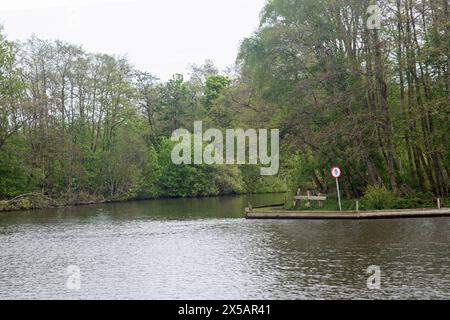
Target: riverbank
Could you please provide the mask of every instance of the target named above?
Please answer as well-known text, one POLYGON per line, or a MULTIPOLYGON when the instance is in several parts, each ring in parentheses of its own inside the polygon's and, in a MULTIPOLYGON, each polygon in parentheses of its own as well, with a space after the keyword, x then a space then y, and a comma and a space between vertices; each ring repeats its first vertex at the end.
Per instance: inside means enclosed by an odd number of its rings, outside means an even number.
MULTIPOLYGON (((118 202, 116 201, 108 200, 91 196, 82 198, 78 197, 74 198, 67 198, 55 199, 41 194, 35 193, 22 195, 8 200, 0 200, 0 212, 8 212, 21 211, 34 210, 58 208, 65 207, 82 206, 98 204, 118 202)), ((120 200, 120 203, 121 202, 126 200, 120 200)))
POLYGON ((72 198, 68 197, 59 199, 55 199, 39 194, 30 194, 24 195, 8 200, 0 200, 0 213, 5 212, 14 212, 49 209, 64 208, 88 206, 92 205, 111 204, 135 202, 154 200, 186 199, 201 199, 221 197, 262 195, 285 195, 285 192, 273 192, 271 193, 222 194, 222 195, 198 197, 166 197, 144 198, 116 199, 108 199, 91 196, 75 197, 72 198))
MULTIPOLYGON (((289 198, 286 192, 274 192, 272 193, 260 193, 224 194, 215 196, 193 197, 167 197, 145 198, 113 199, 107 199, 85 194, 68 196, 57 199, 53 198, 37 193, 33 193, 22 195, 12 199, 6 200, 0 200, 0 212, 11 212, 35 210, 85 206, 103 204, 125 203, 139 201, 155 200, 176 199, 208 198, 244 195, 261 195, 280 194, 287 195, 285 198, 289 198)), ((312 212, 316 213, 325 212, 335 212, 338 207, 337 201, 333 199, 328 199, 323 210, 305 207, 304 203, 298 210, 288 207, 283 207, 283 210, 290 212, 298 211, 304 213, 312 212)), ((431 198, 426 201, 415 201, 409 204, 412 206, 396 207, 390 209, 398 210, 423 210, 436 208, 436 199, 431 198)), ((343 207, 345 212, 356 212, 356 201, 352 200, 343 200, 343 207)), ((450 205, 450 198, 445 198, 441 203, 443 207, 450 205)), ((374 208, 365 208, 362 204, 360 208, 362 212, 371 210, 374 208)), ((273 201, 269 206, 268 203, 261 203, 257 205, 266 204, 265 208, 269 208, 273 206, 273 201)))

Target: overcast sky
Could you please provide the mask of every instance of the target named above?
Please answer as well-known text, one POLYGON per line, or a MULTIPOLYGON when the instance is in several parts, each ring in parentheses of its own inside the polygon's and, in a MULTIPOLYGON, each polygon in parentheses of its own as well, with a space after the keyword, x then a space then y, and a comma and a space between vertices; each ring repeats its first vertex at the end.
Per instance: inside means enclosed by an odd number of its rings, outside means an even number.
POLYGON ((138 68, 152 73, 165 80, 175 73, 186 73, 188 65, 192 63, 201 64, 207 59, 211 59, 222 69, 233 64, 236 57, 240 41, 251 34, 258 26, 259 14, 266 0, 0 0, 0 23, 4 26, 5 32, 10 40, 25 40, 34 34, 43 39, 59 39, 75 44, 81 45, 89 52, 127 55, 130 61, 138 68))

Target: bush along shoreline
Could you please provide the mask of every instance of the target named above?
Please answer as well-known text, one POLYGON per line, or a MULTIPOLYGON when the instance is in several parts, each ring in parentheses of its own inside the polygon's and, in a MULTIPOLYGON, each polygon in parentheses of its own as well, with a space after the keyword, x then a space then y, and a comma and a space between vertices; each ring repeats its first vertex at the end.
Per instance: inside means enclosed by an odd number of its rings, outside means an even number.
POLYGON ((112 203, 123 203, 137 201, 148 201, 153 200, 176 199, 199 198, 204 198, 222 196, 234 196, 256 194, 262 194, 287 193, 286 189, 281 188, 275 191, 256 190, 255 192, 237 192, 191 196, 187 195, 181 196, 180 195, 166 196, 162 195, 157 197, 156 196, 120 198, 108 199, 103 197, 95 196, 84 193, 77 195, 72 194, 57 198, 52 198, 43 194, 35 193, 25 194, 6 200, 0 200, 0 212, 11 212, 50 209, 69 207, 85 206, 112 203))
MULTIPOLYGON (((63 197, 54 199, 48 196, 37 193, 24 194, 8 200, 0 200, 0 212, 9 212, 35 210, 49 209, 65 207, 86 206, 91 205, 113 203, 122 203, 136 201, 142 201, 168 199, 193 198, 203 198, 219 196, 233 196, 248 194, 259 194, 288 193, 285 189, 281 189, 273 192, 266 192, 215 194, 199 196, 170 196, 148 197, 140 197, 117 199, 106 199, 102 197, 94 196, 84 193, 77 195, 66 195, 63 197)), ((431 193, 413 193, 397 196, 384 187, 369 187, 361 199, 342 199, 342 205, 343 211, 371 211, 417 209, 428 209, 437 207, 437 198, 431 193)), ((312 211, 316 210, 329 211, 339 211, 339 206, 335 194, 330 194, 324 204, 324 209, 314 205, 308 206, 304 201, 300 207, 294 208, 290 202, 286 204, 286 209, 296 211, 312 211)), ((450 197, 441 199, 440 203, 442 208, 450 206, 450 197)))
POLYGON ((42 194, 36 193, 26 194, 18 196, 8 200, 0 200, 0 212, 24 211, 29 210, 47 209, 63 207, 76 206, 88 205, 105 203, 110 202, 104 199, 95 197, 83 198, 78 197, 74 198, 60 199, 55 199, 42 194))
MULTIPOLYGON (((372 211, 395 210, 418 209, 424 209, 437 208, 437 198, 434 194, 430 193, 411 192, 411 193, 398 196, 386 188, 369 186, 361 199, 342 199, 342 207, 343 211, 372 211)), ((309 211, 313 210, 334 211, 339 211, 339 206, 337 198, 335 194, 329 194, 324 204, 324 208, 320 208, 316 205, 312 204, 309 207, 304 201, 300 207, 294 208, 291 203, 287 204, 287 209, 294 211, 309 211)), ((440 198, 440 204, 442 208, 450 206, 450 197, 445 198, 440 198)))

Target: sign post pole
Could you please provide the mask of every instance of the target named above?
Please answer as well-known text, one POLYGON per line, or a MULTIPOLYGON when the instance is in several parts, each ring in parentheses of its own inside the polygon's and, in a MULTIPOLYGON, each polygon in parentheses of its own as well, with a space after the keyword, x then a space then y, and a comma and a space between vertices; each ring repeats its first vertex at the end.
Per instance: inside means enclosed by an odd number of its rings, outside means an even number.
POLYGON ((339 204, 339 208, 342 213, 342 206, 341 202, 340 191, 339 178, 336 178, 337 192, 339 204))
POLYGON ((333 167, 331 171, 332 176, 336 179, 337 194, 338 198, 339 205, 339 209, 342 213, 342 204, 341 200, 340 191, 339 179, 342 175, 342 170, 338 167, 333 167))

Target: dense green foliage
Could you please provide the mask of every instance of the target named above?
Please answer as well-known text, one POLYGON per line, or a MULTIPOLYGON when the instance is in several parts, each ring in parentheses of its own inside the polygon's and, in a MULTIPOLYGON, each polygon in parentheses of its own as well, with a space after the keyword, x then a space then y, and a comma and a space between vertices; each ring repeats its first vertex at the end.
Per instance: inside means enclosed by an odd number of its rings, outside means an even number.
POLYGON ((214 103, 231 84, 230 78, 219 74, 209 61, 202 67, 193 66, 190 81, 178 74, 164 84, 149 74, 137 71, 123 58, 85 53, 81 48, 58 41, 51 42, 33 38, 26 43, 11 43, 1 37, 0 48, 0 108, 0 199, 10 199, 25 194, 33 194, 33 199, 26 198, 18 200, 18 207, 24 207, 24 202, 41 202, 36 193, 63 203, 76 203, 143 198, 210 196, 224 194, 282 191, 287 188, 280 179, 254 176, 257 168, 241 166, 177 166, 172 163, 171 152, 174 145, 170 140, 173 131, 180 128, 192 129, 195 120, 202 119, 212 126, 216 124, 210 117, 214 103))
POLYGON ((178 75, 163 83, 152 75, 134 69, 125 58, 86 53, 82 48, 59 41, 44 41, 34 37, 25 43, 13 43, 0 36, 0 198, 9 199, 22 194, 35 193, 72 202, 162 197, 187 197, 237 193, 282 191, 288 186, 292 189, 314 189, 322 193, 334 193, 334 183, 329 174, 330 166, 339 165, 343 168, 342 184, 346 198, 364 197, 373 206, 386 206, 385 199, 394 207, 402 195, 405 206, 423 203, 434 195, 448 196, 450 187, 450 75, 450 33, 448 0, 380 0, 382 29, 367 29, 369 0, 270 0, 262 11, 260 29, 242 42, 235 73, 224 77, 209 60, 202 66, 193 66, 189 77, 178 75), (205 126, 220 128, 280 128, 282 136, 282 168, 279 177, 261 177, 256 166, 175 166, 170 159, 172 131, 181 127, 191 130, 195 120, 203 120, 205 126))
POLYGON ((384 187, 370 186, 366 191, 363 198, 363 204, 367 207, 373 209, 379 210, 388 209, 392 209, 396 201, 396 195, 391 191, 384 187))
POLYGON ((401 196, 422 192, 429 192, 442 197, 449 194, 450 164, 450 78, 449 74, 450 56, 450 33, 448 0, 424 1, 418 0, 376 1, 380 8, 381 30, 367 28, 371 15, 367 13, 372 0, 273 0, 268 2, 262 14, 261 26, 255 34, 243 42, 239 58, 239 85, 234 86, 233 101, 242 101, 235 107, 245 109, 248 123, 255 122, 282 128, 284 153, 282 157, 285 172, 290 178, 291 188, 314 189, 327 194, 335 188, 329 172, 331 166, 340 165, 344 172, 342 183, 347 198, 361 197, 369 186, 384 187, 401 196))

